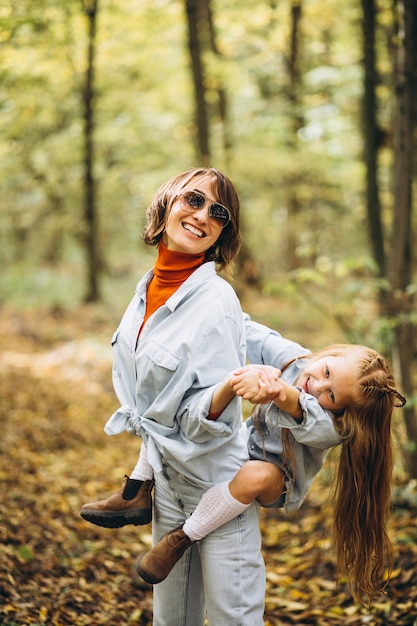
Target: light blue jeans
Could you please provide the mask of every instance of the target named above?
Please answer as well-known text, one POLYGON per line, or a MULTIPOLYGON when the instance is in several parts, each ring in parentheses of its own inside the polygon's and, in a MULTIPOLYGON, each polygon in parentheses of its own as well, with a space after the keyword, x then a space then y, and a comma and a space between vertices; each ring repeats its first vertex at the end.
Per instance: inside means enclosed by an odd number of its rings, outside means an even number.
MULTIPOLYGON (((165 581, 154 586, 153 626, 204 626, 206 615, 210 626, 260 626, 264 625, 265 568, 261 550, 261 536, 259 526, 259 507, 254 503, 243 513, 188 549, 165 581)), ((153 533, 154 544, 167 531, 182 525, 195 508, 203 492, 197 485, 191 483, 170 469, 166 475, 157 474, 155 478, 153 533)))

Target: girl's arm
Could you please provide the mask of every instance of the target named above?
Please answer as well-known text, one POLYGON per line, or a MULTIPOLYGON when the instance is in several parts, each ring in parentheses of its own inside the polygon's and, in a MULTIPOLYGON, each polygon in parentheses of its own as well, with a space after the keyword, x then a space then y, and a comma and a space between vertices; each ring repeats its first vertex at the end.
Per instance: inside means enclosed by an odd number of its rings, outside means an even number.
POLYGON ((209 412, 208 419, 213 420, 217 420, 217 419, 235 395, 230 382, 230 376, 221 383, 216 387, 213 394, 209 412))
POLYGON ((281 380, 280 383, 282 386, 282 391, 272 399, 278 408, 288 413, 297 421, 301 422, 303 418, 303 412, 299 402, 300 394, 300 389, 281 380))
MULTIPOLYGON (((260 389, 259 366, 252 366, 250 365, 231 372, 227 378, 215 388, 212 398, 208 419, 216 420, 232 399, 237 395, 249 400, 255 397, 265 397, 268 392, 271 393, 269 382, 274 375, 272 372, 264 375, 265 382, 260 389), (237 376, 237 372, 244 372, 245 372, 244 380, 237 376)), ((268 368, 274 371, 276 379, 280 372, 274 368, 268 368)), ((278 389, 275 387, 275 394, 278 389)))

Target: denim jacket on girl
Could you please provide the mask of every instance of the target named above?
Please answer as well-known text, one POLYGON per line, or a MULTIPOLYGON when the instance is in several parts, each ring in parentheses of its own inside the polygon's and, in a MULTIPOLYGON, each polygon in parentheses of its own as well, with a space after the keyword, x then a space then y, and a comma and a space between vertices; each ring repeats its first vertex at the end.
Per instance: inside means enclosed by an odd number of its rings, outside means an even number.
MULTIPOLYGON (((283 504, 287 512, 298 509, 302 504, 315 477, 322 467, 330 448, 342 442, 335 429, 331 412, 324 409, 319 405, 316 398, 300 389, 299 401, 303 414, 302 422, 297 422, 287 413, 281 410, 273 403, 261 407, 260 415, 262 428, 262 436, 255 428, 251 420, 248 420, 243 429, 248 442, 250 458, 264 459, 264 450, 268 459, 283 468, 282 428, 289 429, 294 440, 294 449, 295 467, 288 468, 294 479, 286 478, 286 492, 283 504)), ((297 359, 282 372, 282 379, 290 384, 294 384, 307 362, 306 358, 298 358, 311 352, 298 344, 284 338, 276 332, 260 324, 253 322, 245 315, 248 352, 250 362, 271 365, 280 369, 292 359, 297 359)))

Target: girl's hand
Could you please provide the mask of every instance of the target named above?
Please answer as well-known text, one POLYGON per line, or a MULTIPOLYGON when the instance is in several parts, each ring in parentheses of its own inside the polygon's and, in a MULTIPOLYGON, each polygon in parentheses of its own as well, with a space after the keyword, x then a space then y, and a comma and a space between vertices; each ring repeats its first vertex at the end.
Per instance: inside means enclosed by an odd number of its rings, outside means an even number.
POLYGON ((266 403, 275 399, 279 396, 285 395, 285 391, 279 380, 281 372, 277 369, 270 366, 266 366, 251 364, 233 372, 230 381, 231 386, 235 394, 253 403, 260 404, 266 403))
POLYGON ((259 380, 259 370, 250 366, 245 367, 235 371, 231 374, 230 381, 231 387, 234 393, 246 400, 250 400, 250 398, 258 394, 260 389, 259 380))

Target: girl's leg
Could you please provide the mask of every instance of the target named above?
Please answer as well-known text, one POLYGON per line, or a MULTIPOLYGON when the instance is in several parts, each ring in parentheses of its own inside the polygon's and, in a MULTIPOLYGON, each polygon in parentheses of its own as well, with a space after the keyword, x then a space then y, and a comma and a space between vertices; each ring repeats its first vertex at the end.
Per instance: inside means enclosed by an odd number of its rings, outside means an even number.
POLYGON ((246 463, 242 466, 230 483, 220 483, 211 488, 204 494, 197 507, 189 519, 184 523, 183 530, 191 541, 201 540, 208 534, 242 513, 256 499, 262 504, 268 504, 275 501, 281 496, 284 485, 284 476, 282 471, 272 463, 254 460, 246 463))
POLYGON ((144 579, 153 584, 157 584, 165 579, 185 552, 194 542, 202 539, 231 520, 244 513, 256 498, 262 504, 268 504, 277 500, 282 494, 284 483, 284 476, 282 471, 272 463, 253 460, 244 464, 230 483, 225 482, 217 484, 204 493, 195 510, 182 526, 168 532, 161 539, 151 550, 139 559, 137 566, 137 571, 144 579))
POLYGON ((229 489, 232 496, 241 503, 250 504, 255 498, 262 504, 269 504, 277 500, 282 494, 284 487, 284 473, 279 467, 272 463, 264 461, 250 460, 241 467, 234 478, 229 484, 229 489))
POLYGON ((214 486, 205 492, 192 515, 185 522, 182 529, 189 539, 194 542, 200 540, 221 526, 245 511, 250 504, 240 502, 231 495, 229 488, 230 483, 226 481, 214 486))

